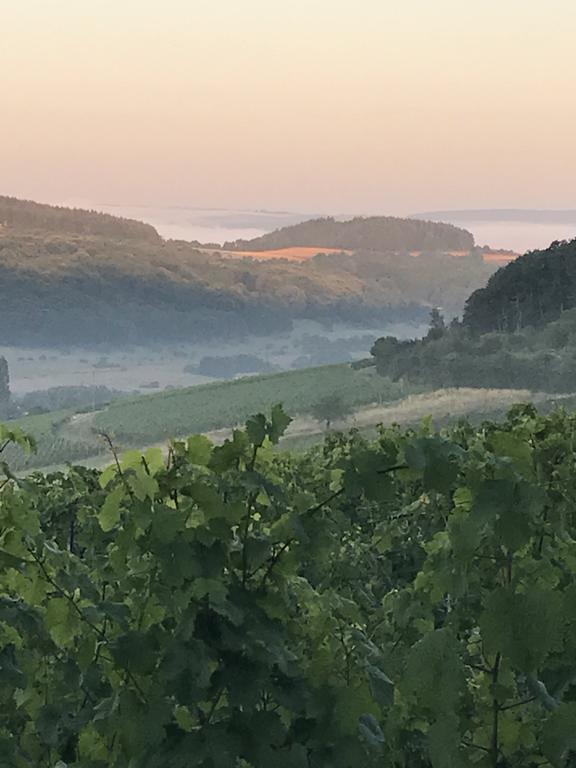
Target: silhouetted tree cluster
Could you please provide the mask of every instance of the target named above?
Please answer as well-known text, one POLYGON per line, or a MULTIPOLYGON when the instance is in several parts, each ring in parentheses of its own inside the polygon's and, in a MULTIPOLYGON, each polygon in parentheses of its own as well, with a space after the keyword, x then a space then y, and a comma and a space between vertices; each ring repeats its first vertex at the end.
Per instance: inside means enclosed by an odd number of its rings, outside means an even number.
POLYGON ((384 337, 377 340, 371 350, 374 363, 378 372, 396 381, 401 380, 433 387, 474 387, 530 389, 536 391, 569 393, 576 391, 576 309, 562 313, 558 319, 541 328, 526 328, 520 333, 494 332, 478 335, 461 323, 453 323, 439 336, 429 334, 423 339, 402 342, 393 337, 384 337))
POLYGON ((438 308, 432 308, 430 315, 430 323, 427 335, 427 339, 432 340, 440 339, 446 331, 446 324, 443 316, 438 308))

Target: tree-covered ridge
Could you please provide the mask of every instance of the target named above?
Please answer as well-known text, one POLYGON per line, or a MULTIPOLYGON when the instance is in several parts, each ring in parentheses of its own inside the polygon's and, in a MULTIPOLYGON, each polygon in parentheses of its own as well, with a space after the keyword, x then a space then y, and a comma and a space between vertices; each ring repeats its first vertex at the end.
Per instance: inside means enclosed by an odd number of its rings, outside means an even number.
POLYGON ((357 217, 347 221, 339 221, 329 217, 317 219, 283 228, 249 241, 241 240, 225 244, 223 248, 230 249, 259 251, 294 246, 310 246, 351 250, 363 249, 368 250, 400 252, 405 251, 470 251, 474 246, 474 238, 468 231, 448 224, 384 216, 357 217))
POLYGON ((429 307, 441 303, 449 314, 459 312, 471 290, 484 284, 495 268, 474 255, 465 258, 433 253, 417 258, 370 252, 327 256, 302 263, 232 260, 197 249, 187 243, 171 241, 157 243, 78 235, 65 236, 0 233, 0 304, 2 308, 0 344, 47 345, 58 343, 139 342, 157 339, 233 338, 251 333, 268 333, 290 329, 293 318, 304 318, 357 323, 378 323, 425 320, 429 307))
POLYGON ((132 240, 141 240, 151 242, 160 242, 160 237, 152 226, 139 221, 117 217, 99 212, 48 205, 0 195, 0 236, 4 230, 22 232, 37 231, 45 233, 90 235, 132 240))
MULTIPOLYGON (((71 768, 328 768, 570 768, 574 765, 576 620, 574 417, 560 411, 543 419, 530 407, 516 407, 503 423, 487 423, 477 430, 463 424, 449 431, 386 429, 370 444, 355 434, 333 436, 322 446, 300 457, 272 451, 289 420, 278 406, 268 416, 255 415, 221 447, 200 436, 173 444, 167 463, 158 451, 127 454, 102 474, 77 468, 66 474, 7 479, 0 492, 0 761, 11 768, 65 765, 71 768)), ((3 438, 25 442, 22 434, 3 431, 3 438)))
POLYGON ((432 325, 426 337, 418 340, 400 341, 393 337, 384 337, 377 340, 372 349, 373 362, 379 373, 396 381, 402 380, 433 387, 529 388, 532 392, 562 393, 567 394, 576 392, 576 309, 563 312, 557 320, 539 328, 527 328, 515 333, 505 332, 475 333, 466 325, 454 321, 448 328, 439 314, 440 322, 432 325))
POLYGON ((475 331, 514 331, 527 326, 541 326, 559 317, 562 311, 576 307, 576 240, 555 242, 548 249, 530 252, 510 263, 492 276, 486 287, 476 290, 467 301, 464 316, 464 324, 475 331))

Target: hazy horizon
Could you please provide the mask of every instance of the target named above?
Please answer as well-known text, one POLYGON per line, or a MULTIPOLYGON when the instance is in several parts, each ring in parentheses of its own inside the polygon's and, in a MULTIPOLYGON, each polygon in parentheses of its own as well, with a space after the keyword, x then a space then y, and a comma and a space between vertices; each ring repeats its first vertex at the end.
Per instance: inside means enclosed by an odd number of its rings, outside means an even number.
MULTIPOLYGON (((167 239, 178 239, 221 244, 239 239, 250 240, 277 229, 304 221, 320 215, 316 212, 273 211, 242 209, 238 210, 176 206, 130 206, 99 204, 79 200, 75 201, 63 201, 64 204, 82 206, 119 216, 143 220, 155 227, 161 236, 167 239)), ((576 210, 572 219, 564 213, 558 220, 542 221, 536 215, 532 221, 527 215, 525 220, 510 218, 499 219, 482 218, 479 211, 470 211, 468 218, 465 211, 439 213, 426 218, 437 221, 444 221, 468 230, 472 233, 478 245, 511 250, 521 253, 529 250, 547 247, 553 241, 576 237, 576 210)), ((329 213, 337 218, 349 218, 357 214, 329 213)))
POLYGON ((574 207, 576 104, 566 97, 572 88, 572 40, 576 25, 576 6, 566 0, 514 0, 465 5, 455 0, 417 1, 402 6, 370 0, 360 3, 295 0, 289 5, 250 0, 243 3, 174 0, 170 3, 102 0, 96 4, 21 0, 3 7, 0 54, 3 77, 3 120, 0 153, 2 193, 56 203, 77 198, 127 205, 167 205, 309 211, 405 214, 418 210, 497 207, 574 207))

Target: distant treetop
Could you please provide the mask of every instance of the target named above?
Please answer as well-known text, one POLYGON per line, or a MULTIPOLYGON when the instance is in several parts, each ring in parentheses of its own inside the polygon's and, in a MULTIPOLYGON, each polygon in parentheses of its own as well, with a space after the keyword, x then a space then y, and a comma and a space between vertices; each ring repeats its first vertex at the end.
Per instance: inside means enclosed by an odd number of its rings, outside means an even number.
POLYGON ((0 196, 0 233, 4 230, 22 232, 38 232, 56 234, 72 234, 98 236, 122 239, 131 239, 150 242, 160 241, 160 237, 152 225, 134 220, 122 218, 99 212, 55 206, 4 196, 0 196))
POLYGON ((405 251, 450 251, 471 250, 474 246, 474 238, 470 232, 450 224, 383 216, 357 217, 347 221, 338 221, 330 217, 316 219, 280 229, 252 240, 241 240, 225 243, 224 249, 258 251, 297 246, 312 246, 320 248, 341 248, 346 250, 405 251))

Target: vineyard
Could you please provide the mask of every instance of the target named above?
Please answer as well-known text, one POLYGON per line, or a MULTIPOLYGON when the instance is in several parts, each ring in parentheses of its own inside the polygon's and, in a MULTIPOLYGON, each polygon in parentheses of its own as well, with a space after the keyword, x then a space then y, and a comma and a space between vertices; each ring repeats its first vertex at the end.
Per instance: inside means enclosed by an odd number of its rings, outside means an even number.
POLYGON ((370 403, 392 401, 412 392, 422 391, 423 387, 407 387, 367 370, 356 371, 346 364, 340 364, 244 378, 238 380, 215 383, 114 403, 98 414, 94 422, 97 429, 110 433, 118 440, 129 445, 144 445, 195 432, 203 432, 241 424, 249 415, 259 410, 269 410, 274 403, 282 401, 289 412, 296 414, 307 413, 322 398, 333 395, 338 396, 344 405, 351 408, 370 403))
MULTIPOLYGON (((201 436, 173 442, 167 461, 159 450, 115 456, 112 466, 102 473, 81 468, 19 480, 7 475, 0 492, 0 765, 5 768, 355 768, 570 768, 576 764, 576 491, 575 416, 562 411, 540 416, 533 406, 516 406, 501 423, 460 424, 447 430, 384 428, 372 442, 355 433, 331 435, 324 443, 298 456, 272 450, 291 420, 278 405, 267 416, 257 414, 220 447, 201 436)), ((2 430, 2 441, 31 447, 22 432, 2 430)))
POLYGON ((46 467, 62 465, 68 462, 79 462, 106 452, 106 445, 89 430, 75 433, 70 429, 70 424, 77 418, 72 411, 57 411, 44 414, 29 416, 10 423, 33 437, 36 445, 36 451, 30 456, 19 445, 7 445, 2 458, 6 460, 12 469, 19 470, 37 467, 46 467))
POLYGON ((289 405, 295 420, 281 442, 284 449, 300 451, 323 440, 326 426, 311 415, 314 405, 325 398, 335 396, 346 414, 337 424, 337 428, 356 427, 366 436, 374 437, 379 424, 401 424, 407 426, 419 423, 424 417, 432 417, 436 425, 448 425, 465 416, 475 424, 487 419, 501 419, 513 403, 534 402, 543 414, 560 406, 572 408, 576 399, 573 395, 553 395, 525 390, 468 388, 444 389, 420 392, 416 386, 391 382, 367 369, 356 371, 345 365, 339 365, 310 369, 210 384, 122 401, 95 412, 60 411, 26 417, 11 423, 32 436, 36 443, 36 452, 30 456, 16 446, 7 446, 4 457, 15 471, 29 471, 34 468, 57 469, 68 463, 85 462, 92 466, 101 466, 106 463, 109 446, 103 432, 118 446, 142 448, 152 445, 166 446, 170 436, 183 436, 195 432, 208 432, 217 441, 222 440, 252 412, 258 408, 257 397, 252 388, 256 387, 262 401, 270 407, 280 395, 289 405))
POLYGON ((394 383, 369 371, 355 371, 346 364, 342 364, 214 383, 152 395, 148 395, 114 404, 94 413, 76 413, 72 410, 54 412, 22 418, 13 423, 34 437, 38 448, 33 456, 28 456, 18 447, 7 447, 6 457, 13 468, 19 470, 36 467, 56 467, 67 462, 77 462, 101 457, 108 449, 106 443, 98 434, 105 432, 122 445, 137 447, 163 442, 173 436, 235 427, 261 406, 268 408, 279 399, 287 403, 294 414, 306 413, 323 397, 336 395, 348 409, 371 403, 389 402, 423 388, 394 383))

